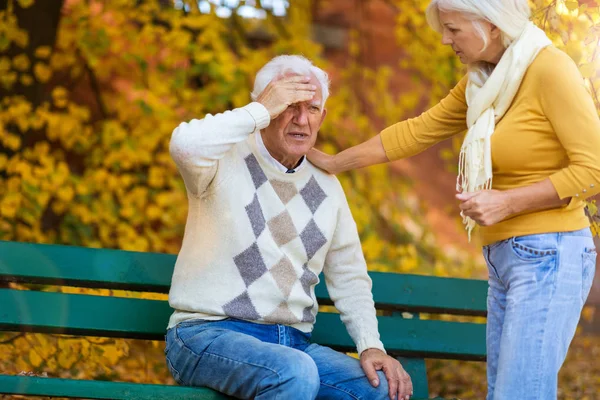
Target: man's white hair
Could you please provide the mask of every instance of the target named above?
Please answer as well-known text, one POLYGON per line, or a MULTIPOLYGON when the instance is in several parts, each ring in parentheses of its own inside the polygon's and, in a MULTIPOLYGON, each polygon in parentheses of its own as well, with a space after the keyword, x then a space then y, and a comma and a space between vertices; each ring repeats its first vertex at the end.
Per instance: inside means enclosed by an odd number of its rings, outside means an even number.
POLYGON ((254 88, 251 94, 252 101, 255 101, 271 81, 279 76, 290 72, 307 76, 314 75, 317 79, 321 87, 322 95, 321 109, 323 109, 326 101, 329 96, 329 87, 330 81, 327 73, 321 69, 317 67, 305 57, 297 55, 281 55, 272 59, 259 70, 255 78, 254 88))
POLYGON ((432 28, 441 34, 443 29, 439 16, 439 11, 448 12, 458 12, 462 14, 467 18, 472 20, 475 28, 484 41, 484 46, 481 51, 485 50, 489 43, 489 39, 485 34, 480 21, 485 20, 491 23, 500 29, 504 48, 508 47, 521 33, 530 19, 531 11, 527 0, 432 0, 428 6, 426 12, 427 21, 432 28))

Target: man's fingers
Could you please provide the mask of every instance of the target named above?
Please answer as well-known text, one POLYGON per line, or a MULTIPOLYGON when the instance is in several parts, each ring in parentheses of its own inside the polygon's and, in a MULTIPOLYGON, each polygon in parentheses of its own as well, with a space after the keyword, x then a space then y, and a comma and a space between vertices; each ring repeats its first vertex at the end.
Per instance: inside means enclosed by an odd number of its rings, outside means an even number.
POLYGON ((309 90, 316 91, 317 87, 318 86, 308 83, 292 83, 286 88, 291 89, 298 91, 302 91, 309 90))
POLYGON ((373 387, 378 387, 379 385, 379 378, 375 367, 373 363, 368 361, 363 363, 362 362, 362 367, 369 381, 373 387))
POLYGON ((314 96, 316 92, 313 90, 295 90, 294 92, 293 90, 293 95, 297 97, 311 96, 312 97, 314 96))
POLYGON ((401 384, 399 388, 399 397, 400 396, 404 395, 406 399, 413 395, 413 387, 412 382, 409 375, 402 369, 399 372, 401 378, 401 384), (400 389, 403 389, 401 393, 400 389))
POLYGON ((281 79, 280 81, 284 83, 307 83, 312 79, 308 76, 298 75, 291 75, 293 76, 288 76, 281 79))
POLYGON ((307 91, 303 90, 301 91, 296 91, 293 96, 292 100, 290 104, 293 104, 312 100, 315 96, 315 92, 313 91, 307 91))
POLYGON ((398 378, 398 386, 397 390, 398 400, 404 400, 408 399, 412 396, 413 392, 412 382, 409 376, 403 368, 400 363, 395 369, 395 373, 398 378))
POLYGON ((400 381, 397 369, 392 367, 389 365, 384 365, 383 370, 386 376, 388 382, 389 396, 391 400, 397 399, 400 381))

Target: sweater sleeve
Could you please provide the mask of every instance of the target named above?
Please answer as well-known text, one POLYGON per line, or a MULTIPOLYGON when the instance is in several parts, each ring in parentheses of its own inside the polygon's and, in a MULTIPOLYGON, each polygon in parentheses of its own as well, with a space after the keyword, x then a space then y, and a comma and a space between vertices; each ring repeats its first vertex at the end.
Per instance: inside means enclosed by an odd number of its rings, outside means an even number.
POLYGON ((325 281, 330 295, 336 307, 340 312, 342 321, 345 325, 348 332, 356 345, 359 354, 369 348, 376 348, 385 351, 378 332, 378 323, 372 293, 372 282, 367 272, 367 268, 356 226, 343 191, 340 184, 341 198, 341 204, 338 210, 337 224, 330 249, 326 257, 324 268, 325 281))
POLYGON ((584 81, 575 63, 565 53, 560 53, 555 62, 544 66, 539 73, 541 105, 568 157, 569 163, 566 167, 556 172, 549 177, 558 194, 561 199, 573 197, 586 198, 600 193, 600 121, 593 101, 585 86, 584 81))
POLYGON ((435 144, 460 133, 464 132, 467 128, 466 122, 467 106, 465 94, 468 79, 466 75, 450 92, 447 96, 434 107, 417 117, 397 123, 385 129, 381 133, 382 142, 388 159, 392 161, 418 154, 435 144))
POLYGON ((173 131, 170 143, 170 153, 178 168, 184 180, 187 189, 190 195, 199 196, 207 189, 216 174, 218 162, 235 144, 244 140, 253 132, 267 127, 270 122, 270 115, 262 104, 254 102, 244 107, 214 115, 208 114, 202 119, 196 119, 182 123, 173 131))

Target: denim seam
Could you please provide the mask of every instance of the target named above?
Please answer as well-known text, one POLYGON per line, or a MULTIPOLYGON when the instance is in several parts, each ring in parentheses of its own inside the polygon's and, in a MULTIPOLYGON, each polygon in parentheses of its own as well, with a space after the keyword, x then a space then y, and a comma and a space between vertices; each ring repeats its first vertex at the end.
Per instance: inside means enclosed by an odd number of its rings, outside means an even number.
MULTIPOLYGON (((280 374, 275 370, 266 366, 252 363, 250 362, 244 362, 236 360, 206 351, 204 354, 225 360, 230 361, 237 364, 249 365, 260 368, 264 369, 273 373, 277 376, 278 382, 280 386, 282 382, 282 380, 280 374)), ((263 382, 261 381, 267 378, 268 377, 264 377, 260 382, 263 382)))
POLYGON ((179 336, 177 331, 177 327, 178 326, 174 327, 174 337, 180 346, 188 350, 195 355, 199 357, 203 356, 201 355, 203 354, 199 354, 193 350, 193 349, 186 345, 186 344, 179 336))
MULTIPOLYGON (((541 384, 541 380, 539 374, 539 372, 545 363, 545 354, 541 350, 544 346, 547 340, 548 331, 547 327, 548 321, 548 311, 546 311, 544 317, 544 331, 541 340, 538 340, 538 351, 541 355, 537 368, 538 373, 535 380, 533 385, 535 389, 533 393, 539 393, 541 384)), ((554 301, 554 297, 556 290, 557 274, 559 273, 560 257, 560 253, 557 249, 555 256, 554 265, 554 270, 552 286, 552 291, 549 303, 548 304, 548 310, 550 309, 552 304, 554 301)), ((557 248, 560 249, 561 236, 559 236, 557 248)))
POLYGON ((174 366, 168 355, 166 357, 167 365, 172 372, 170 373, 172 374, 174 379, 179 385, 183 385, 183 384, 180 378, 181 378, 181 374, 180 373, 174 366), (173 371, 176 373, 175 375, 173 372, 173 371))
POLYGON ((202 354, 199 354, 191 348, 185 344, 185 342, 177 335, 177 331, 175 331, 175 337, 177 341, 181 344, 181 346, 199 358, 198 363, 202 357, 207 354, 212 356, 219 357, 223 359, 243 364, 252 365, 252 366, 264 368, 275 373, 280 378, 279 374, 274 370, 268 367, 256 364, 243 362, 235 360, 213 353, 209 351, 203 351, 202 354))
MULTIPOLYGON (((281 380, 281 376, 279 375, 277 371, 273 370, 269 369, 271 368, 259 366, 260 367, 270 371, 274 373, 277 377, 279 387, 282 383, 281 380)), ((256 389, 260 388, 261 384, 265 379, 269 378, 269 376, 266 376, 258 382, 257 385, 256 389)), ((262 392, 257 392, 255 397, 261 394, 263 392, 261 391, 262 392)), ((226 359, 228 358, 222 357, 220 357, 226 359)), ((250 365, 253 365, 249 363, 247 363, 250 365)), ((231 360, 235 362, 237 361, 231 360)), ((242 362, 237 362, 240 363, 242 362)))
POLYGON ((492 269, 494 270, 496 277, 501 284, 506 287, 506 286, 502 280, 495 265, 491 262, 491 247, 488 246, 487 251, 487 257, 485 257, 487 262, 492 269))
MULTIPOLYGON (((181 339, 179 339, 183 344, 182 348, 188 351, 194 355, 196 359, 196 366, 193 368, 194 372, 205 355, 211 356, 236 363, 238 364, 249 365, 267 370, 273 373, 277 376, 279 382, 281 385, 281 377, 277 371, 270 368, 266 366, 253 363, 235 360, 227 357, 206 351, 202 352, 202 354, 197 353, 183 343, 181 339)), ((181 380, 181 375, 173 365, 171 361, 171 365, 173 366, 173 370, 177 371, 180 379, 176 380, 180 385, 184 385, 181 380)))
POLYGON ((273 369, 266 366, 253 363, 249 362, 235 360, 224 356, 206 351, 202 354, 212 356, 226 360, 231 361, 235 363, 241 364, 248 365, 265 369, 274 373, 278 376, 279 380, 281 380, 281 377, 277 371, 273 369))
POLYGON ((346 394, 350 395, 353 399, 357 400, 361 400, 360 397, 352 392, 342 388, 340 388, 334 385, 328 384, 322 381, 320 381, 320 384, 324 386, 338 390, 345 393, 346 394))
POLYGON ((582 254, 582 289, 581 294, 582 306, 585 305, 586 300, 594 281, 590 282, 590 287, 585 288, 587 287, 586 280, 587 276, 591 274, 593 275, 595 271, 597 254, 595 249, 585 248, 582 254), (587 291, 586 295, 583 293, 587 291), (589 265, 587 264, 589 261, 589 265))

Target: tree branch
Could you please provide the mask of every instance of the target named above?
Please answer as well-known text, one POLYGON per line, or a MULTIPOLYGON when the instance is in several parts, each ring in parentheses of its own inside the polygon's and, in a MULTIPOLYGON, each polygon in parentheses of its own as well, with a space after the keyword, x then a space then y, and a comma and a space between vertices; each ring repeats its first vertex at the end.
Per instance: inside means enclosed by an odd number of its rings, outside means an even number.
POLYGON ((76 54, 78 58, 82 63, 84 68, 87 73, 90 80, 90 85, 93 92, 101 114, 102 119, 106 119, 109 114, 103 101, 99 83, 94 71, 92 69, 79 48, 76 49, 76 54))
POLYGON ((0 345, 9 344, 15 341, 19 338, 24 336, 24 333, 22 332, 20 333, 18 333, 14 336, 8 339, 1 341, 0 340, 0 345))

